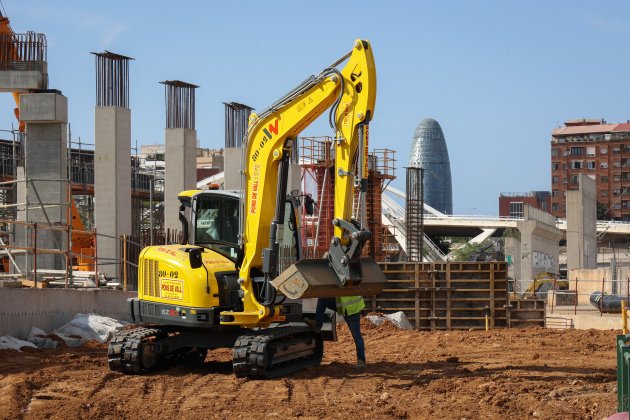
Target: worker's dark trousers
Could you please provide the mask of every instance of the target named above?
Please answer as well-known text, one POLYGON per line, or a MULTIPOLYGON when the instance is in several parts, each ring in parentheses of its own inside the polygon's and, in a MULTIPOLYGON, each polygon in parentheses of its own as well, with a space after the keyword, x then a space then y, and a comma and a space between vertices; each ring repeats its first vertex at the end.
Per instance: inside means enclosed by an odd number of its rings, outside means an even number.
MULTIPOLYGON (((355 343, 357 354, 357 359, 360 360, 366 361, 365 352, 365 345, 360 329, 360 313, 355 313, 357 314, 343 316, 353 337, 355 343)), ((316 322, 321 327, 324 322, 324 314, 326 309, 337 310, 336 305, 336 298, 319 298, 317 302, 316 313, 316 322)))

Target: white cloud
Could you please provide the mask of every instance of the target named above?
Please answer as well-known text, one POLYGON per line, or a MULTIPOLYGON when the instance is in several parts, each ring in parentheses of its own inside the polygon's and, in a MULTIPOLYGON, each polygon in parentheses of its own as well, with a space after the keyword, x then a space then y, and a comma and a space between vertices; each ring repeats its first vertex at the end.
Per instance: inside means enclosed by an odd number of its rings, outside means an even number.
MULTIPOLYGON (((19 4, 12 7, 14 12, 13 15, 29 22, 31 26, 33 21, 42 20, 48 23, 53 22, 60 26, 71 30, 74 28, 80 31, 90 32, 98 39, 101 48, 107 48, 113 44, 118 36, 128 29, 122 22, 115 18, 94 12, 68 7, 51 7, 47 5, 35 4, 27 5, 19 4)), ((24 32, 21 28, 18 32, 24 32)), ((14 31, 16 28, 13 23, 14 31)))

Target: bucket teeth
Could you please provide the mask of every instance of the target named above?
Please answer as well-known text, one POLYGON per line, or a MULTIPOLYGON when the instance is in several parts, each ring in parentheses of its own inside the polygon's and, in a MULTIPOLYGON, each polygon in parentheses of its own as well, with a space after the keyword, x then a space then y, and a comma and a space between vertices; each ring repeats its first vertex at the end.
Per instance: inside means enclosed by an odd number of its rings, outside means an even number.
POLYGON ((364 296, 377 294, 381 292, 385 284, 385 278, 378 265, 371 258, 362 258, 354 262, 356 266, 354 271, 357 275, 347 280, 343 285, 327 259, 304 259, 291 266, 272 281, 273 286, 290 299, 350 296, 360 295, 364 296))

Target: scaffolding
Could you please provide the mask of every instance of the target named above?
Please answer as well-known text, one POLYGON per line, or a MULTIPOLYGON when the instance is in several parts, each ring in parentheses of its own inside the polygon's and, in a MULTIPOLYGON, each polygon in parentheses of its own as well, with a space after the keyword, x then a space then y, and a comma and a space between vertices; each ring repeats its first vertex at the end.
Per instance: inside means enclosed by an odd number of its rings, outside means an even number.
POLYGON ((424 169, 415 167, 406 167, 406 226, 407 256, 409 261, 418 262, 422 262, 423 258, 424 222, 423 202, 424 196, 424 169))
MULTIPOLYGON (((313 215, 303 214, 302 226, 303 242, 303 248, 307 257, 314 257, 321 258, 329 249, 333 234, 334 202, 335 180, 334 167, 334 141, 333 137, 300 137, 300 157, 299 161, 302 168, 302 189, 304 194, 309 195, 315 200, 315 210, 313 215)), ((367 227, 372 233, 372 238, 364 249, 363 256, 370 256, 378 261, 384 260, 386 255, 399 254, 399 248, 393 245, 390 240, 384 236, 384 229, 382 223, 382 208, 381 199, 383 190, 395 177, 396 162, 395 151, 388 149, 376 149, 368 154, 368 189, 366 193, 367 227)), ((358 220, 359 208, 358 189, 354 197, 353 210, 354 219, 358 220)))

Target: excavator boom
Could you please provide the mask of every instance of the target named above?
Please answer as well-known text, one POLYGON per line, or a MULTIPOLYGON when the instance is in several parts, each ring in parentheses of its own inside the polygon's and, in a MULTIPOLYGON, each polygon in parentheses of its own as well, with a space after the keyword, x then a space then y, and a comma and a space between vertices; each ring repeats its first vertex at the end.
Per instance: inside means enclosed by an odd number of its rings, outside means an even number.
POLYGON ((244 308, 242 312, 228 311, 222 313, 222 324, 254 326, 270 321, 279 313, 280 307, 274 305, 275 291, 269 284, 291 298, 341 296, 378 293, 383 287, 384 277, 374 261, 360 257, 363 245, 372 235, 362 224, 358 229, 351 219, 354 188, 359 185, 363 194, 367 186, 367 170, 368 124, 373 115, 376 96, 376 75, 371 45, 366 40, 356 40, 352 51, 316 76, 311 76, 259 115, 252 115, 243 153, 244 208, 241 213, 241 236, 242 258, 240 262, 239 279, 242 288, 244 308), (282 273, 278 273, 278 248, 283 226, 289 157, 300 132, 327 110, 331 109, 330 123, 335 130, 335 232, 328 259, 302 260, 282 273), (264 277, 266 297, 256 296, 253 284, 257 272, 264 277), (339 71, 335 66, 347 59, 347 64, 339 71))

